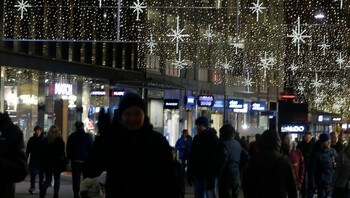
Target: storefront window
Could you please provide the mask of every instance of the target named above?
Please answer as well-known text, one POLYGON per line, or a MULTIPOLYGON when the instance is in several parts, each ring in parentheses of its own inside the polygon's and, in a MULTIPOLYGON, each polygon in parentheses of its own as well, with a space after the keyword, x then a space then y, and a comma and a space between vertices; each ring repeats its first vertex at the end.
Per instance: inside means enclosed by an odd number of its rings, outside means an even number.
POLYGON ((38 108, 37 109, 38 101, 38 72, 36 71, 18 68, 2 67, 1 70, 2 77, 1 90, 2 95, 1 96, 2 100, 1 102, 2 106, 1 109, 7 112, 10 116, 13 122, 20 127, 24 134, 24 140, 27 141, 32 134, 34 126, 37 124, 38 108))

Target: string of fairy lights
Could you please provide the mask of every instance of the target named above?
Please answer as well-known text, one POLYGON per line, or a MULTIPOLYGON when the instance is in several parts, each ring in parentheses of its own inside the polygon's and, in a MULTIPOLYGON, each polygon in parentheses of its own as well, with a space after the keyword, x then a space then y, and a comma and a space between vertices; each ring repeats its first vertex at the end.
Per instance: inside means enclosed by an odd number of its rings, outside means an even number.
POLYGON ((43 0, 4 0, 4 40, 24 40, 102 42, 127 42, 138 43, 139 52, 163 58, 162 67, 172 67, 179 70, 202 68, 211 70, 222 77, 217 83, 225 83, 229 86, 240 86, 247 91, 256 91, 258 86, 262 90, 272 86, 292 86, 300 98, 309 102, 312 109, 336 113, 350 114, 350 103, 347 76, 347 72, 350 66, 349 59, 349 47, 350 3, 343 0, 239 0, 192 1, 182 0, 175 1, 147 0, 95 0, 79 2, 75 1, 43 0))

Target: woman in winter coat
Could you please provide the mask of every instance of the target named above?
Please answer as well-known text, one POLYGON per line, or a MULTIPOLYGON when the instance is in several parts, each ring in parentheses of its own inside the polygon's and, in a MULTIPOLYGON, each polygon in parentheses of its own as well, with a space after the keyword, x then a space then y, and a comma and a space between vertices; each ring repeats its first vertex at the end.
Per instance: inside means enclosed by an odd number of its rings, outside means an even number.
MULTIPOLYGON (((176 180, 171 149, 166 139, 160 133, 154 132, 146 114, 146 104, 142 98, 138 95, 133 93, 127 93, 121 100, 112 125, 110 131, 102 133, 93 144, 86 162, 86 173, 87 177, 95 177, 99 175, 104 171, 107 171, 106 182, 106 198, 113 198, 117 197, 126 198, 153 197, 151 198, 169 198, 176 197, 179 193, 175 183, 176 180)), ((110 127, 103 127, 107 129, 110 127)))
POLYGON ((42 185, 40 191, 40 198, 44 198, 46 194, 47 189, 51 184, 53 176, 54 178, 54 193, 53 197, 58 198, 59 191, 60 187, 60 176, 62 171, 65 171, 66 166, 68 162, 65 153, 65 144, 62 138, 60 130, 56 125, 52 125, 49 130, 46 137, 43 142, 42 157, 43 157, 42 162, 42 168, 45 175, 45 180, 42 185))
POLYGON ((19 182, 24 180, 27 174, 27 161, 24 149, 23 133, 17 126, 13 124, 10 118, 7 113, 0 113, 0 197, 9 198, 14 198, 15 190, 15 182, 19 182))
POLYGON ((336 160, 336 167, 333 179, 332 185, 334 190, 333 189, 333 194, 334 198, 346 198, 350 197, 350 188, 349 190, 350 184, 350 144, 348 143, 344 150, 340 152, 339 156, 336 160))

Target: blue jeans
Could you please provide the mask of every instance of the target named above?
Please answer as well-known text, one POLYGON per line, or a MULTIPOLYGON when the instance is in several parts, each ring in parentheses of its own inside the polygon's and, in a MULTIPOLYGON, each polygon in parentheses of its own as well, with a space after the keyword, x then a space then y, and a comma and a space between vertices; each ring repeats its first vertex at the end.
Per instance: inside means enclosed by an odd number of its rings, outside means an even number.
POLYGON ((79 198, 80 184, 82 174, 84 178, 83 167, 83 162, 76 162, 72 161, 71 163, 72 173, 72 187, 73 185, 74 198, 79 198))
POLYGON ((43 182, 43 172, 37 167, 33 167, 31 168, 30 169, 30 189, 36 190, 35 189, 36 177, 38 174, 39 178, 39 187, 40 189, 43 182))
POLYGON ((214 185, 212 188, 208 187, 208 179, 194 178, 194 182, 195 198, 216 198, 216 179, 215 177, 214 185))
POLYGON ((53 197, 56 198, 58 198, 58 195, 60 187, 60 179, 61 171, 57 171, 53 172, 49 171, 51 172, 45 172, 45 181, 44 181, 40 190, 40 195, 41 197, 46 194, 47 188, 51 186, 52 180, 52 175, 54 178, 54 193, 53 197))

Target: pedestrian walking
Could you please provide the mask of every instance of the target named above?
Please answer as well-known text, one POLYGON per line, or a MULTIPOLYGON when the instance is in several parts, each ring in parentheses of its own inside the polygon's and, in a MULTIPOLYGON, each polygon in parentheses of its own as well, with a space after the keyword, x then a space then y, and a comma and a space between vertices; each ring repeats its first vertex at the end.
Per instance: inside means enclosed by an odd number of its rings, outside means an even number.
POLYGON ((0 197, 7 198, 14 198, 15 190, 15 183, 20 182, 24 180, 27 174, 27 160, 25 152, 24 145, 23 132, 15 125, 12 123, 11 119, 7 113, 0 113, 0 197))
POLYGON ((337 162, 333 180, 332 182, 333 192, 333 197, 336 198, 349 198, 350 196, 350 146, 349 141, 346 142, 348 142, 346 146, 343 151, 340 152, 338 157, 336 161, 337 162))
POLYGON ((106 184, 106 198, 124 197, 135 198, 143 197, 162 198, 175 198, 179 193, 177 187, 171 148, 164 136, 154 130, 146 114, 147 109, 145 101, 137 94, 133 93, 127 93, 122 97, 111 127, 111 131, 102 133, 94 142, 86 162, 87 177, 98 177, 103 171, 107 171, 106 184))
POLYGON ((188 158, 189 158, 191 146, 192 146, 192 136, 190 136, 187 129, 184 129, 181 136, 177 141, 175 145, 175 147, 179 152, 179 159, 181 160, 182 174, 185 175, 185 171, 188 158))
POLYGON ((238 198, 240 189, 240 171, 241 157, 247 161, 249 157, 248 153, 249 152, 242 148, 240 144, 235 138, 235 131, 234 127, 230 124, 226 124, 221 127, 219 131, 220 135, 220 139, 223 145, 224 149, 224 161, 222 171, 218 178, 218 190, 220 198, 238 198))
POLYGON ((216 198, 216 192, 217 186, 216 184, 219 173, 223 165, 223 152, 222 147, 216 134, 209 126, 209 121, 207 117, 201 116, 196 119, 195 123, 197 130, 197 135, 193 139, 192 145, 190 153, 190 157, 188 162, 187 177, 189 183, 194 185, 195 194, 195 198, 216 198))
POLYGON ((52 177, 54 177, 54 192, 53 197, 58 198, 60 186, 61 172, 66 171, 66 167, 68 163, 65 153, 65 144, 62 138, 61 133, 59 129, 56 125, 52 125, 49 130, 46 137, 43 142, 43 151, 42 155, 43 159, 42 167, 45 175, 45 179, 41 187, 40 192, 40 198, 45 198, 47 190, 51 185, 52 181, 52 177))
POLYGON ((84 131, 84 123, 78 120, 75 124, 76 131, 69 135, 67 142, 67 146, 66 150, 67 152, 67 156, 71 163, 72 177, 72 185, 74 194, 74 198, 79 198, 80 186, 81 177, 86 178, 85 176, 84 169, 84 162, 86 161, 88 154, 88 152, 93 142, 93 140, 92 136, 84 131))
POLYGON ((257 143, 258 148, 258 152, 252 157, 244 171, 242 181, 242 185, 245 198, 286 198, 284 197, 293 198, 297 198, 297 188, 291 163, 288 158, 286 158, 280 153, 281 145, 281 140, 277 131, 271 130, 265 130, 262 134, 257 143))
POLYGON ((39 189, 43 183, 43 179, 44 175, 41 167, 42 163, 42 157, 43 135, 42 127, 36 126, 34 128, 34 133, 32 137, 30 137, 27 143, 26 151, 26 155, 29 160, 30 178, 30 187, 28 191, 30 194, 34 194, 36 189, 35 185, 36 183, 36 178, 38 174, 39 180, 39 184, 38 182, 39 189))

